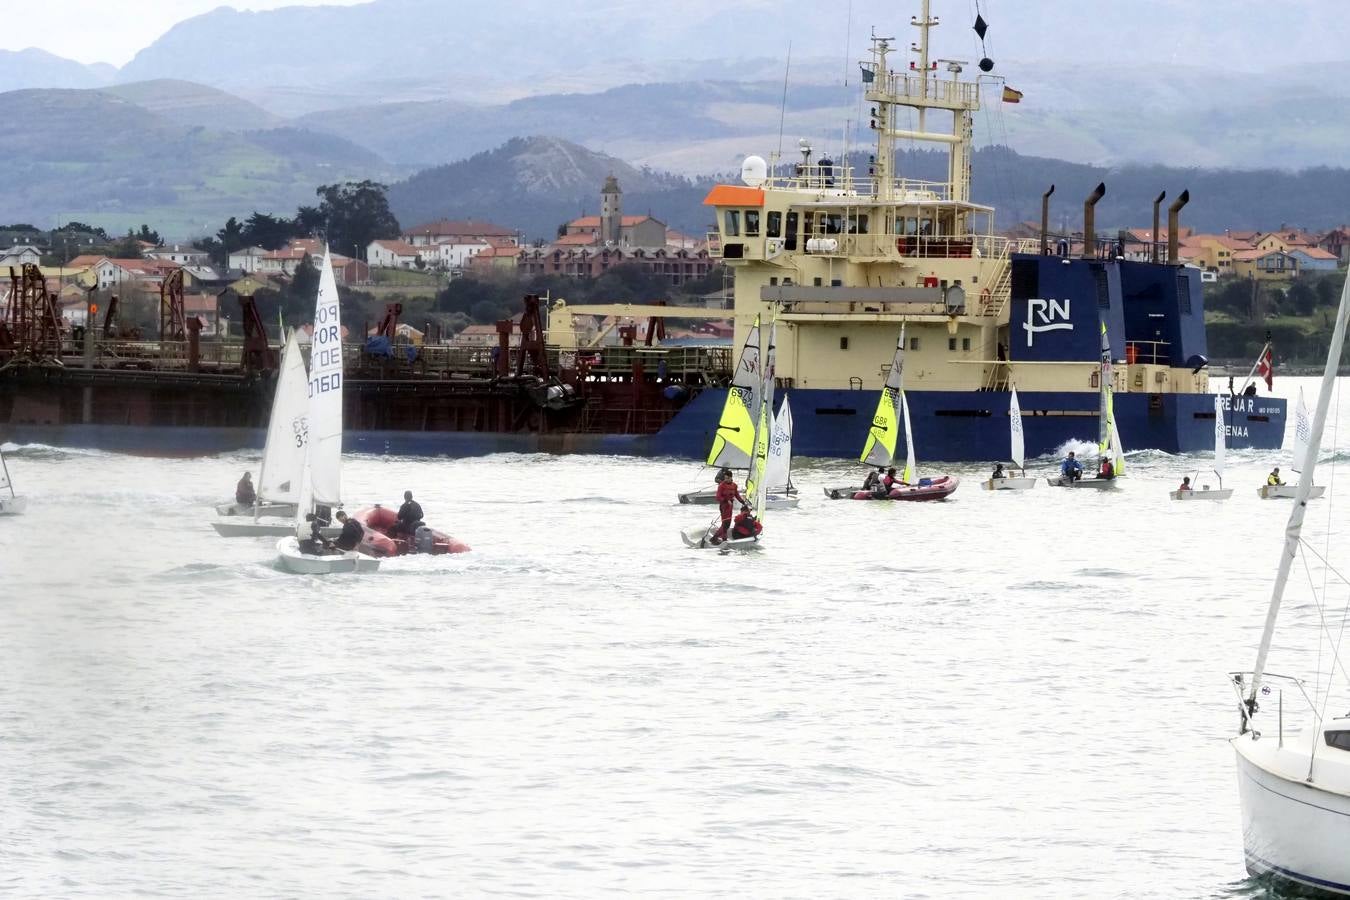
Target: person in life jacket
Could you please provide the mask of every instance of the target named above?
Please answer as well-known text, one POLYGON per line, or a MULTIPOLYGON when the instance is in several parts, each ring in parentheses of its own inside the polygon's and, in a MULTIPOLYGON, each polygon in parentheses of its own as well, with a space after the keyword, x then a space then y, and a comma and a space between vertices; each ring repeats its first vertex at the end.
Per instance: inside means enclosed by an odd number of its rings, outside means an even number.
POLYGON ((878 497, 884 497, 889 495, 890 491, 905 484, 897 476, 897 471, 895 467, 891 467, 887 469, 886 475, 882 478, 878 492, 878 497))
POLYGON ((738 500, 744 507, 747 503, 735 482, 732 470, 723 468, 717 476, 718 484, 716 494, 721 522, 720 527, 715 534, 712 542, 716 544, 725 540, 732 523, 733 504, 738 500))
POLYGON ((364 535, 364 528, 356 519, 349 517, 344 511, 339 511, 335 517, 342 523, 342 531, 336 541, 336 545, 340 550, 347 551, 355 550, 359 546, 364 535))
POLYGON ((862 491, 871 492, 878 488, 885 473, 885 468, 879 466, 875 471, 869 472, 864 481, 862 487, 862 491))
POLYGON ((733 538, 740 539, 754 537, 762 533, 762 525, 754 515, 748 506, 743 506, 740 513, 735 519, 731 534, 733 538))
POLYGON ((417 527, 423 524, 423 512, 421 506, 414 499, 411 491, 404 491, 404 502, 399 509, 397 515, 397 520, 390 532, 396 534, 402 533, 410 537, 415 534, 417 527))
POLYGON ((1074 451, 1069 451, 1066 457, 1061 464, 1061 477, 1073 481, 1079 480, 1082 476, 1083 470, 1083 466, 1076 458, 1074 451))
POLYGON ((246 471, 236 486, 236 503, 242 506, 253 506, 256 500, 256 493, 251 478, 251 472, 246 471))
POLYGON ((1185 476, 1178 490, 1179 491, 1191 491, 1192 489, 1189 476, 1185 476))
POLYGON ((991 475, 991 480, 998 479, 1004 479, 1007 477, 1003 463, 997 463, 991 475))
POLYGON ((1269 486, 1278 486, 1284 484, 1280 475, 1279 466, 1273 468, 1272 472, 1268 476, 1266 484, 1269 486))
POLYGON ((1097 478, 1110 480, 1115 477, 1114 465, 1110 457, 1104 457, 1103 456, 1097 478))

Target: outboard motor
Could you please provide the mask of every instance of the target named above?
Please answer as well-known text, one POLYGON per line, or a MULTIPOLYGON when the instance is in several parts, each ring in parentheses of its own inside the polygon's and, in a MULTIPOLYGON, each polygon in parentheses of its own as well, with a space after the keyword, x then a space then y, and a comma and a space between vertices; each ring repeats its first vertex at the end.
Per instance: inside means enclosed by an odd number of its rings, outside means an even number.
POLYGON ((416 552, 430 554, 434 552, 435 548, 435 533, 431 528, 424 526, 418 526, 414 533, 414 544, 416 552))

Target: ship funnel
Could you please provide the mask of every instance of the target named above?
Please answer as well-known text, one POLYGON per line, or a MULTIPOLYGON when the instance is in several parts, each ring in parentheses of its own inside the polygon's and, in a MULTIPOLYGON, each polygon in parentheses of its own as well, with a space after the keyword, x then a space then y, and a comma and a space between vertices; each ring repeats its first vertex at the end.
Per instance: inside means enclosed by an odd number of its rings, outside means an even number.
POLYGON ((1169 206, 1168 229, 1168 264, 1173 265, 1178 264, 1179 252, 1179 212, 1189 201, 1189 191, 1184 189, 1180 196, 1169 206))
POLYGON ((1084 205, 1083 258, 1096 258, 1095 214, 1095 205, 1106 193, 1105 183, 1099 183, 1092 193, 1086 200, 1084 205))
POLYGON ((1040 254, 1044 256, 1048 255, 1049 202, 1051 197, 1055 191, 1055 186, 1053 183, 1047 191, 1042 194, 1042 211, 1040 235, 1040 254))
POLYGON ((1166 191, 1162 191, 1153 202, 1152 235, 1152 241, 1148 258, 1150 263, 1157 263, 1159 254, 1159 236, 1160 214, 1160 206, 1162 202, 1166 197, 1166 191))

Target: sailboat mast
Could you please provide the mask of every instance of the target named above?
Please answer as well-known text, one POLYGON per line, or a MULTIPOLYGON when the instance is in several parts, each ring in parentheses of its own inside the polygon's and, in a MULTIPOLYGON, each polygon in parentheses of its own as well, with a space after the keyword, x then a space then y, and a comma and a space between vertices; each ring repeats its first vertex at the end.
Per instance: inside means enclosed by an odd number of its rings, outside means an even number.
POLYGON ((1343 349, 1348 319, 1350 319, 1350 279, 1347 279, 1342 291, 1338 313, 1329 349, 1320 391, 1308 441, 1309 450, 1305 469, 1297 485, 1293 506, 1286 528, 1286 538, 1261 639, 1242 725, 1242 733, 1246 731, 1249 718, 1256 711, 1256 702, 1284 592, 1298 546, 1318 455, 1313 448, 1319 448, 1343 349))

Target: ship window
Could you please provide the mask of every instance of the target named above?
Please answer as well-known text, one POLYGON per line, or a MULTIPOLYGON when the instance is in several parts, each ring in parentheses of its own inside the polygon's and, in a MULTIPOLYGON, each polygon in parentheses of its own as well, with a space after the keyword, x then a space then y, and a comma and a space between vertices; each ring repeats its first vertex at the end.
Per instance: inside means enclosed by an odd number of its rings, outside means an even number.
POLYGON ((1339 749, 1350 751, 1350 731, 1341 730, 1337 731, 1328 730, 1324 734, 1326 745, 1339 749))
POLYGON ((911 337, 909 340, 909 351, 918 351, 920 346, 920 339, 917 337, 911 337))
POLYGON ((1109 281, 1104 266, 1093 266, 1093 272, 1095 283, 1097 304, 1100 309, 1110 309, 1109 281))
POLYGON ((1177 272, 1177 288, 1181 313, 1185 315, 1192 315, 1192 305, 1189 279, 1183 273, 1177 272))
POLYGON ((865 214, 861 214, 855 216, 851 215, 848 219, 848 232, 851 234, 868 234, 869 217, 865 214))
POLYGON ((962 338, 962 350, 968 353, 971 349, 971 342, 970 338, 962 338))
POLYGON ((782 217, 782 213, 778 211, 771 211, 767 213, 766 232, 766 237, 776 238, 781 236, 782 217))
POLYGON ((822 217, 823 221, 823 230, 825 234, 839 234, 843 232, 844 223, 842 215, 836 214, 827 214, 822 217))
POLYGON ((758 210, 746 210, 744 214, 745 222, 745 235, 748 236, 759 236, 760 215, 758 210))
POLYGON ((840 350, 848 350, 849 346, 849 338, 845 336, 839 338, 839 346, 840 350))
POLYGON ((957 344, 957 338, 951 337, 948 341, 948 347, 949 351, 955 351, 957 344))
POLYGON ((724 231, 727 236, 740 236, 740 214, 738 210, 726 210, 724 213, 724 231))
POLYGON ((786 220, 785 248, 788 250, 796 250, 798 243, 798 214, 795 212, 788 212, 786 220))

